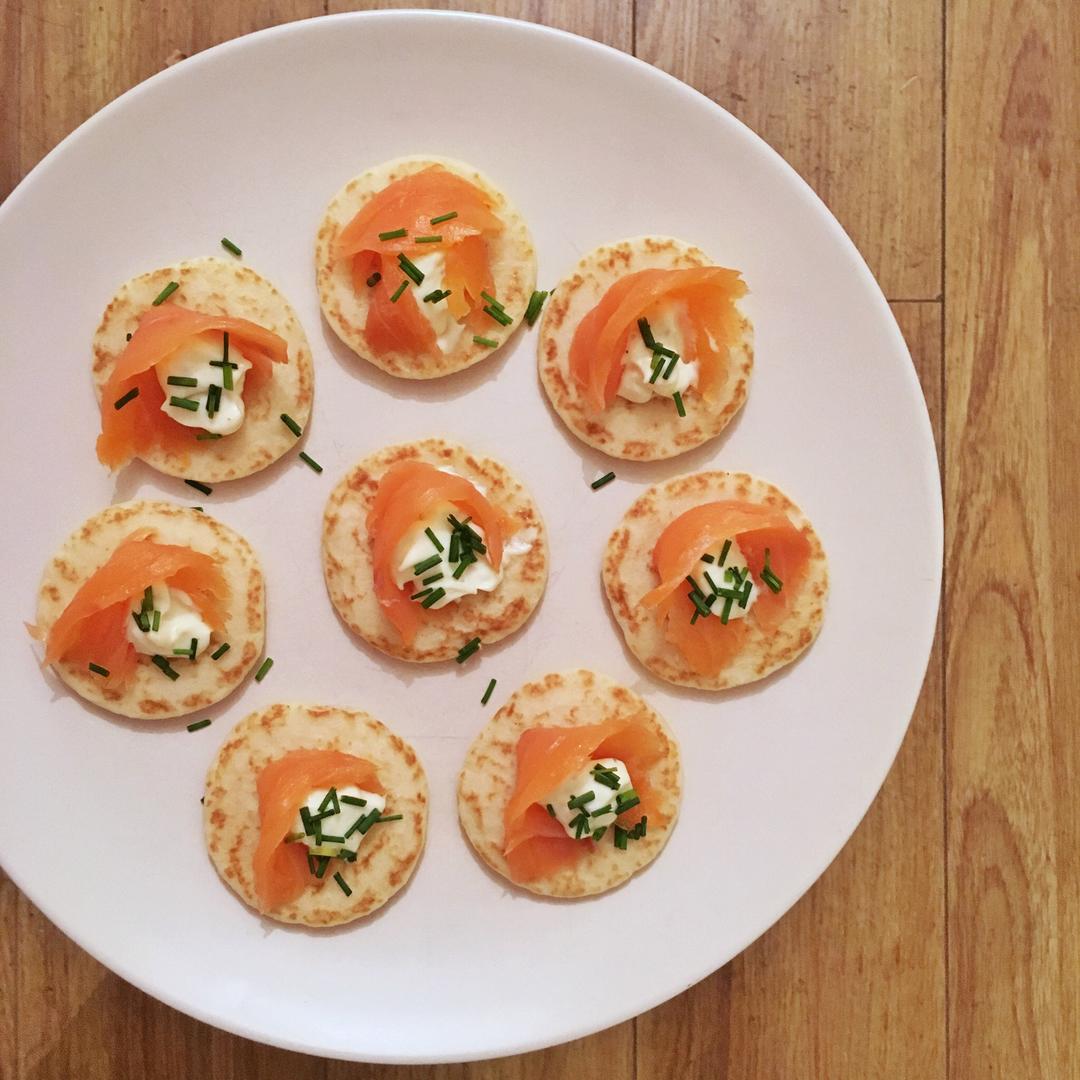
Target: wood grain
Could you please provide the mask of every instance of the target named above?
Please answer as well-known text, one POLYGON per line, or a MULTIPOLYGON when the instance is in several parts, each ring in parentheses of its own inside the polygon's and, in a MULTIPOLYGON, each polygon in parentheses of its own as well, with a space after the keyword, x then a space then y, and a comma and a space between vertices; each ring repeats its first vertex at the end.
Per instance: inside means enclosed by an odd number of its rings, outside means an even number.
POLYGON ((986 5, 960 0, 949 7, 946 238, 947 351, 951 361, 946 432, 948 743, 950 1014, 953 1077, 1075 1077, 1080 1075, 1080 800, 1077 796, 1080 702, 1076 643, 1080 634, 1080 588, 1075 539, 1080 528, 1080 369, 1077 161, 1080 148, 1080 12, 1074 2, 986 5))

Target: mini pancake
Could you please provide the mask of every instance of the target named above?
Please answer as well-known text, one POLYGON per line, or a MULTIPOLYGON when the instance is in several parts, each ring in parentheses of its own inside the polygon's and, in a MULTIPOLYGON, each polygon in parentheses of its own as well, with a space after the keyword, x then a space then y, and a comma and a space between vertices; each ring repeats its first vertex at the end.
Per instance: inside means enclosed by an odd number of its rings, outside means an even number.
POLYGON ((264 581, 261 566, 249 543, 232 529, 203 512, 162 502, 135 501, 111 506, 90 518, 69 537, 45 567, 39 591, 36 631, 44 636, 85 581, 110 558, 115 548, 135 531, 150 529, 158 542, 185 546, 215 557, 231 587, 224 632, 213 636, 210 646, 193 661, 182 658, 168 658, 180 676, 173 682, 148 657, 139 655, 133 678, 122 687, 113 687, 83 664, 61 661, 52 666, 60 678, 84 699, 117 715, 141 719, 167 719, 207 708, 234 691, 256 663, 264 647, 265 621, 264 581), (210 654, 226 640, 231 648, 215 662, 210 654))
POLYGON ((324 574, 330 599, 344 623, 371 646, 400 659, 418 662, 442 661, 455 657, 461 647, 476 636, 486 645, 504 638, 522 626, 538 605, 546 584, 548 569, 548 546, 545 526, 531 495, 504 465, 490 458, 472 454, 466 447, 437 438, 388 447, 363 459, 346 474, 331 493, 324 516, 322 553, 324 574), (365 523, 376 494, 380 477, 395 463, 415 460, 451 468, 483 489, 489 501, 510 517, 517 530, 511 538, 530 545, 523 554, 504 553, 503 578, 493 591, 476 593, 437 609, 429 609, 412 645, 407 645, 384 614, 375 593, 371 541, 365 523))
POLYGON ((616 396, 610 406, 599 413, 591 412, 568 365, 576 327, 619 279, 641 270, 704 267, 716 265, 701 249, 669 237, 645 236, 599 247, 585 256, 571 275, 558 284, 547 304, 538 341, 538 363, 541 382, 553 408, 577 439, 615 458, 646 461, 663 459, 682 454, 718 436, 744 404, 753 363, 752 327, 741 314, 741 335, 729 348, 727 377, 711 403, 695 390, 683 396, 686 417, 680 417, 671 398, 655 397, 641 404, 616 396))
POLYGON ((504 855, 504 811, 516 783, 516 746, 523 732, 534 727, 576 727, 616 719, 637 721, 658 734, 664 745, 664 755, 650 767, 647 778, 665 822, 649 819, 647 835, 630 843, 625 851, 615 848, 610 828, 589 854, 549 877, 516 884, 532 892, 550 897, 571 898, 593 895, 615 888, 652 862, 665 846, 677 819, 681 800, 681 767, 678 746, 667 724, 641 697, 605 676, 585 669, 547 675, 525 685, 512 694, 470 746, 459 777, 458 810, 462 830, 477 853, 491 869, 511 881, 509 865, 504 855))
POLYGON ((223 881, 248 905, 271 919, 313 927, 335 926, 367 916, 390 900, 411 878, 424 845, 427 825, 428 789, 424 770, 411 746, 366 712, 330 707, 293 704, 276 704, 250 714, 235 726, 208 771, 203 806, 205 837, 210 858, 223 881), (332 858, 322 881, 312 878, 311 885, 295 900, 274 910, 263 910, 254 887, 253 858, 260 836, 259 799, 256 784, 259 771, 269 762, 298 749, 336 750, 369 760, 387 793, 386 814, 402 814, 404 819, 375 826, 365 835, 354 863, 332 858), (347 896, 332 877, 337 871, 352 891, 347 896))
POLYGON ((126 335, 136 330, 139 319, 171 280, 180 286, 167 300, 209 315, 228 315, 246 319, 282 337, 288 346, 288 362, 273 364, 273 377, 261 386, 244 390, 245 418, 237 432, 215 440, 197 441, 199 429, 191 429, 190 445, 184 448, 153 447, 140 455, 150 466, 167 475, 213 483, 239 478, 260 471, 295 447, 297 439, 279 418, 285 412, 304 428, 312 412, 313 364, 307 339, 292 306, 269 281, 245 265, 210 256, 180 262, 137 276, 122 285, 105 310, 93 340, 93 376, 98 401, 126 342, 126 335))
POLYGON ((379 165, 350 180, 331 200, 317 233, 315 257, 317 285, 325 318, 340 340, 356 354, 391 375, 409 379, 429 379, 444 376, 472 366, 499 350, 472 341, 475 333, 504 345, 519 324, 536 284, 536 255, 528 225, 507 197, 485 175, 466 163, 436 156, 420 155, 397 158, 379 165), (489 255, 495 295, 515 324, 505 327, 493 320, 480 322, 474 330, 467 326, 455 346, 444 354, 418 357, 397 350, 377 355, 364 333, 369 307, 368 290, 354 288, 350 259, 337 259, 333 249, 340 233, 366 203, 393 182, 434 166, 441 166, 479 188, 490 200, 492 212, 504 223, 503 231, 489 241, 489 255))
POLYGON ((648 670, 670 683, 709 690, 721 690, 753 682, 792 662, 813 642, 821 628, 828 589, 828 569, 825 551, 812 525, 796 504, 772 484, 746 474, 714 471, 683 475, 648 488, 630 507, 605 546, 601 573, 609 603, 630 650, 648 670), (653 549, 660 534, 679 515, 702 504, 733 498, 782 512, 808 541, 809 553, 805 576, 797 587, 781 623, 767 630, 756 623, 752 607, 743 620, 748 627, 746 640, 733 660, 715 675, 702 674, 692 668, 675 645, 666 640, 656 611, 642 606, 640 599, 660 582, 653 563, 653 549))

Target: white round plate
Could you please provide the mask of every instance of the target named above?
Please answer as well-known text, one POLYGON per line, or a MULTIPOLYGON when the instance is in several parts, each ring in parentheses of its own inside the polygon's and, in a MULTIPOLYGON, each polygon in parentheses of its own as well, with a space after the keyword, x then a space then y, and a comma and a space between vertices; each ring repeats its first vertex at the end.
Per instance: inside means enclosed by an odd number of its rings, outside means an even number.
POLYGON ((192 1016, 267 1043, 347 1059, 421 1063, 511 1054, 582 1036, 661 1003, 728 961, 790 907, 836 855, 872 801, 902 740, 924 674, 938 603, 942 534, 937 464, 924 402, 904 343, 878 287, 849 239, 805 183, 748 129, 694 90, 626 55, 561 32, 479 16, 387 11, 295 23, 227 43, 159 74, 104 109, 53 150, 0 209, 0 325, 4 326, 6 421, 2 428, 7 509, 0 773, 0 858, 7 873, 62 931, 127 980, 192 1016), (347 178, 386 158, 423 151, 473 162, 508 192, 532 225, 543 286, 550 287, 596 244, 648 232, 692 240, 749 281, 758 360, 746 409, 724 438, 670 463, 613 465, 619 479, 594 494, 587 483, 613 464, 571 438, 546 405, 535 374, 536 331, 519 333, 510 349, 460 375, 422 385, 393 380, 345 352, 322 322, 313 281, 313 234, 326 203, 347 178), (206 497, 138 465, 111 479, 93 456, 97 419, 88 368, 89 338, 114 287, 137 272, 219 249, 224 234, 295 303, 316 352, 316 403, 306 448, 326 469, 318 476, 294 458, 206 497), (268 572, 270 674, 213 710, 214 725, 190 735, 182 721, 131 724, 92 710, 41 670, 27 633, 41 567, 70 530, 102 505, 139 495, 201 504, 252 540, 268 572), (415 744, 430 775, 430 840, 412 884, 373 919, 330 933, 283 928, 252 915, 218 879, 204 851, 199 804, 205 768, 237 719, 277 699, 367 708, 415 744), (361 647, 340 626, 325 595, 319 560, 321 510, 332 485, 350 464, 383 444, 435 434, 459 440, 507 461, 534 491, 551 533, 552 578, 540 610, 523 632, 463 665, 405 666, 361 647), (539 901, 485 872, 458 832, 455 776, 469 741, 510 691, 533 676, 578 665, 604 672, 641 692, 672 723, 685 755, 685 804, 671 843, 652 868, 608 896, 571 903, 539 901), (598 564, 603 541, 645 484, 707 466, 754 472, 786 489, 815 523, 831 560, 832 591, 822 636, 802 661, 762 684, 722 696, 680 691, 652 679, 628 655, 603 599, 598 564), (489 707, 478 702, 490 677, 499 683, 489 707))

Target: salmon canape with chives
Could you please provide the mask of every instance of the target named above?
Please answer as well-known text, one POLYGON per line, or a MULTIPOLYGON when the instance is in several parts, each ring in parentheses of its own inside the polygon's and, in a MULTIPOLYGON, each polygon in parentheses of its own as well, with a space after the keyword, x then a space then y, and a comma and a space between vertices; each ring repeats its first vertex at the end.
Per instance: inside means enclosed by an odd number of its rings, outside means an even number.
POLYGON ((366 457, 346 474, 331 493, 323 518, 323 570, 330 598, 342 621, 363 640, 389 655, 414 662, 465 661, 484 645, 496 642, 522 627, 538 605, 546 584, 548 569, 547 535, 540 512, 525 486, 501 463, 445 440, 433 438, 386 448, 366 457))
POLYGON ((654 861, 665 845, 677 820, 681 798, 681 766, 677 744, 665 721, 636 693, 593 671, 579 670, 551 674, 523 686, 510 697, 472 743, 459 776, 458 811, 466 837, 487 866, 522 888, 545 896, 571 898, 599 894, 617 886, 654 861))
POLYGON ((812 644, 821 629, 828 590, 828 566, 821 540, 800 508, 774 485, 746 474, 711 471, 682 476, 651 487, 631 505, 605 547, 602 576, 609 603, 631 651, 654 674, 671 683, 718 691, 755 681, 792 662, 812 644))
POLYGON ((93 341, 93 376, 102 418, 96 449, 100 462, 115 471, 137 458, 161 472, 202 485, 243 477, 263 469, 292 449, 309 421, 313 389, 313 365, 308 341, 292 307, 271 283, 245 265, 210 257, 185 261, 137 276, 123 285, 106 307, 93 341))
POLYGON ((412 747, 375 718, 362 711, 324 706, 277 704, 251 714, 233 728, 208 771, 203 802, 203 825, 209 855, 222 880, 253 910, 277 921, 320 927, 344 924, 371 914, 404 887, 414 871, 424 845, 427 825, 428 788, 424 771, 412 747))
POLYGON ((264 576, 257 558, 249 543, 232 529, 197 509, 160 502, 135 501, 111 506, 90 518, 70 536, 46 567, 40 587, 36 623, 30 631, 44 646, 43 662, 82 698, 117 715, 142 719, 167 719, 210 707, 236 689, 258 661, 263 649, 265 630, 264 576))
POLYGON ((408 379, 431 379, 462 370, 492 355, 506 343, 524 316, 535 286, 536 258, 528 227, 518 211, 494 184, 473 167, 447 158, 416 156, 391 160, 352 179, 331 200, 316 237, 316 276, 323 312, 334 333, 355 353, 389 374, 408 379))
POLYGON ((600 247, 582 258, 574 272, 557 286, 547 304, 537 347, 540 378, 552 407, 577 438, 611 456, 631 460, 659 460, 686 452, 718 436, 744 404, 753 363, 751 325, 738 306, 748 289, 738 271, 714 264, 700 249, 673 238, 646 236, 600 247))

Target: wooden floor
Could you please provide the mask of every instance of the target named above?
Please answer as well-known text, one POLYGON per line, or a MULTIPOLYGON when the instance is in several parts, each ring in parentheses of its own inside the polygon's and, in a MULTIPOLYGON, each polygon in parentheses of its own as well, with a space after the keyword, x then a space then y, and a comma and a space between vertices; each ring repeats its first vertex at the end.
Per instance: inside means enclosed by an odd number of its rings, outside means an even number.
MULTIPOLYGON (((1078 199, 1080 6, 1071 0, 756 0, 495 0, 428 5, 481 10, 554 24, 634 53, 702 90, 761 134, 816 188, 855 240, 888 296, 915 358, 937 433, 946 506, 945 606, 921 702, 894 769, 855 837, 811 892, 768 934, 717 974, 651 1014, 575 1044, 495 1063, 414 1070, 339 1064, 260 1047, 200 1025, 132 989, 72 946, 0 874, 0 1078, 320 1078, 415 1077, 745 1080, 970 1080, 1080 1077, 1080 568, 1080 203, 1078 199)), ((259 27, 336 9, 320 0, 94 0, 7 0, 0 7, 0 195, 87 115, 173 59, 259 27)), ((17 252, 4 252, 5 272, 17 272, 17 252)))

